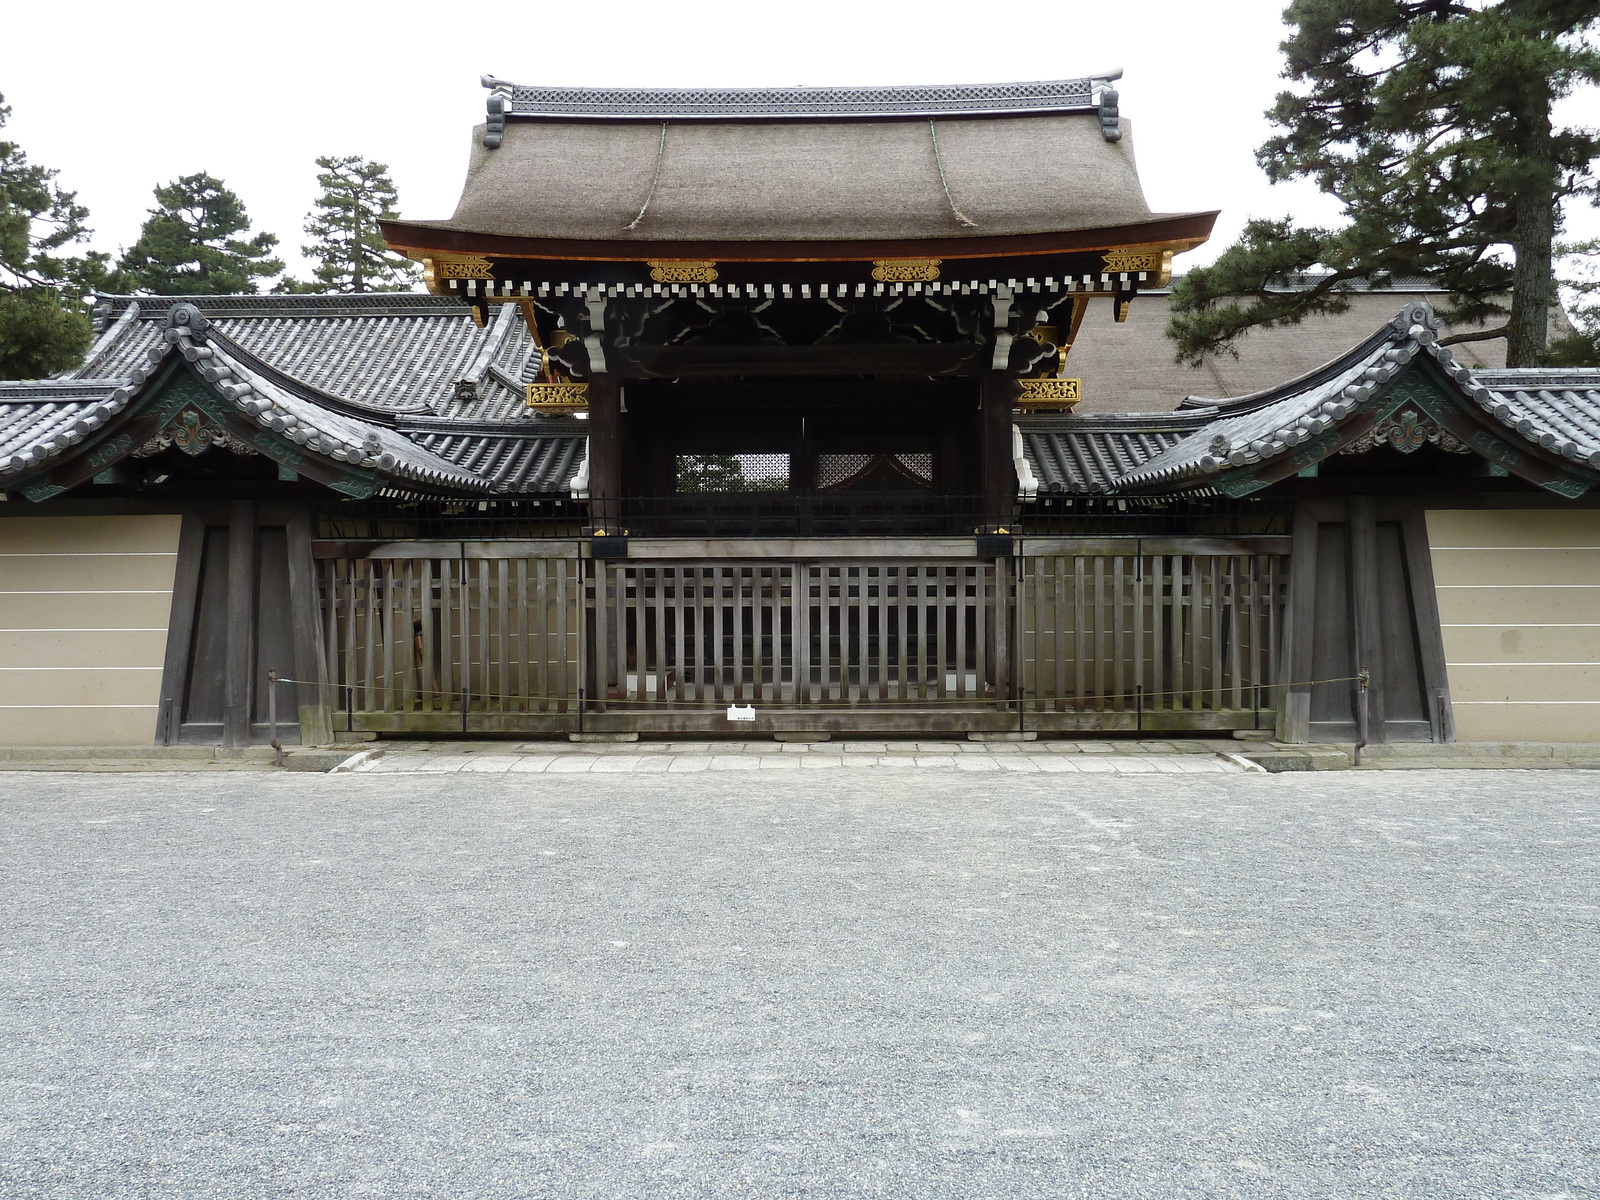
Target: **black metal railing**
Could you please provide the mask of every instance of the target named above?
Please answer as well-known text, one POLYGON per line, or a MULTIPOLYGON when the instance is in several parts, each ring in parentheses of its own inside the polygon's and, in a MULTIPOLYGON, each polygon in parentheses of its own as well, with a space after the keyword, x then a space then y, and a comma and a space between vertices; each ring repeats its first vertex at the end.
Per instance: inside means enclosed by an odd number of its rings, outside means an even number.
POLYGON ((948 537, 1000 532, 1023 536, 1243 535, 1289 533, 1289 510, 1274 502, 1211 496, 1118 498, 1042 496, 1034 500, 995 504, 975 495, 748 492, 582 500, 546 499, 345 501, 327 504, 317 510, 317 537, 335 540, 506 540, 599 535, 678 538, 847 537, 948 537))

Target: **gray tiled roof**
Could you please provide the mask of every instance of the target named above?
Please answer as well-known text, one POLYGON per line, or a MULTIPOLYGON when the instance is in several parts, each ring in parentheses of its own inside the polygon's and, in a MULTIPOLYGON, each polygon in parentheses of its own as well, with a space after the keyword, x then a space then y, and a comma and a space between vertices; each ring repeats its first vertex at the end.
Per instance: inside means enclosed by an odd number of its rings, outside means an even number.
POLYGON ((1129 416, 1071 417, 1034 416, 1021 418, 1016 422, 1026 460, 1039 494, 1077 494, 1105 492, 1118 480, 1175 445, 1208 418, 1175 414, 1160 417, 1141 414, 1129 416))
POLYGON ((507 434, 503 430, 467 429, 406 429, 411 440, 455 465, 489 481, 497 491, 512 495, 551 494, 569 492, 585 460, 587 443, 586 423, 575 419, 546 422, 524 434, 507 434))
POLYGON ((70 446, 109 420, 121 407, 112 403, 113 394, 127 382, 123 380, 26 381, 0 384, 0 475, 21 470, 33 462, 40 462, 70 446))
POLYGON ((1249 397, 1220 402, 1209 408, 1191 398, 1192 412, 1214 416, 1188 436, 1116 481, 1118 490, 1187 486, 1225 469, 1252 466, 1278 458, 1349 416, 1355 408, 1418 357, 1428 358, 1461 389, 1463 396, 1529 441, 1582 466, 1600 468, 1600 371, 1529 372, 1500 370, 1477 373, 1455 361, 1448 350, 1438 345, 1439 322, 1425 301, 1406 305, 1390 324, 1342 357, 1297 379, 1249 397))
POLYGON ((125 377, 162 338, 167 313, 177 304, 192 304, 204 314, 216 335, 283 386, 379 413, 454 413, 456 381, 483 376, 492 360, 517 373, 536 353, 515 305, 500 306, 498 319, 486 329, 476 326, 469 308, 454 298, 408 293, 371 293, 347 296, 107 297, 99 311, 105 329, 74 376, 125 377))

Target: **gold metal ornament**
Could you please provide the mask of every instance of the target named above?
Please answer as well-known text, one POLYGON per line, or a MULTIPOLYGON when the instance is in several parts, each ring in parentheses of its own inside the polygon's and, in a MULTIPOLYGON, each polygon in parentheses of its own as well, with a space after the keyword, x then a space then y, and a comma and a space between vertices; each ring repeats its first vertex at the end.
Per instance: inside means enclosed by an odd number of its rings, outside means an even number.
POLYGON ((1035 411, 1050 410, 1070 410, 1082 399, 1081 380, 1076 378, 1019 379, 1020 393, 1017 402, 1018 407, 1035 411))
POLYGON ((1164 257, 1170 270, 1170 254, 1159 251, 1127 250, 1113 250, 1104 255, 1105 270, 1110 273, 1162 271, 1164 257))
POLYGON ((588 410, 587 383, 571 382, 542 383, 533 382, 526 385, 526 404, 530 410, 543 413, 568 413, 588 410))
POLYGON ((459 255, 437 255, 426 261, 425 277, 431 274, 432 281, 459 280, 489 280, 493 278, 492 265, 489 260, 480 256, 459 255))
POLYGON ((895 259, 891 260, 874 260, 874 267, 871 273, 873 279, 880 282, 931 282, 939 279, 941 259, 895 259))
POLYGON ((661 283, 712 283, 720 276, 713 261, 671 260, 660 261, 652 260, 648 262, 651 280, 661 283))

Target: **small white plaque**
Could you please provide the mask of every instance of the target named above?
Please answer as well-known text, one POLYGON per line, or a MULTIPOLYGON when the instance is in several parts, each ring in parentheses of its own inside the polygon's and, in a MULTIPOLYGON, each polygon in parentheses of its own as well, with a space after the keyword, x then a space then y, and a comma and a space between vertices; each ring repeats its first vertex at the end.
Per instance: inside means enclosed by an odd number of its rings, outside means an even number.
POLYGON ((755 721, 755 711, 753 705, 730 705, 726 712, 726 716, 729 721, 755 721))

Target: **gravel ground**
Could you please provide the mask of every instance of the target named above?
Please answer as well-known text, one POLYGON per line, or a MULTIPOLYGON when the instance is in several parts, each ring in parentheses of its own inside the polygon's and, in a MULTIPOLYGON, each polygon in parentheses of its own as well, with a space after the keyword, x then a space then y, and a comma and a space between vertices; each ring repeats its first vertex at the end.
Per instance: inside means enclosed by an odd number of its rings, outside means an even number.
POLYGON ((854 1198, 884 1200, 1236 1197, 1576 1198, 1597 1195, 1599 778, 1561 771, 1157 775, 992 774, 886 769, 869 772, 701 772, 688 781, 657 775, 8 775, 0 798, 0 1194, 5 1200, 224 1197, 854 1198))

